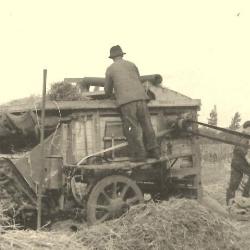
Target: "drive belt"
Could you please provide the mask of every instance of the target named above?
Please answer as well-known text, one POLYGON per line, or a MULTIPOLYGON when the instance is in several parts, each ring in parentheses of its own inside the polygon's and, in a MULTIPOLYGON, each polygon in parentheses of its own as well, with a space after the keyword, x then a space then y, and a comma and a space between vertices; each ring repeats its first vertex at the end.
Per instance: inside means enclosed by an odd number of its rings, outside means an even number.
POLYGON ((186 120, 189 122, 204 126, 205 127, 211 128, 216 130, 224 132, 230 134, 243 137, 249 139, 250 139, 250 135, 236 131, 235 131, 228 129, 212 125, 196 121, 192 120, 186 120))

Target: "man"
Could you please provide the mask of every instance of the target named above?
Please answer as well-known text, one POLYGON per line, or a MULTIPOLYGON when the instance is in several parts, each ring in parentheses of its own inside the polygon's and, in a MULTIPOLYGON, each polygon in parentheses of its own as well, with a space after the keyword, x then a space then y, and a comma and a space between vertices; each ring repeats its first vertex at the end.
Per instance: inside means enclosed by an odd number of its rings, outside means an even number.
POLYGON ((151 121, 149 111, 147 106, 147 102, 149 99, 141 82, 138 68, 133 63, 123 59, 124 54, 120 46, 119 45, 111 47, 109 59, 110 57, 114 62, 107 68, 104 88, 107 96, 111 96, 114 90, 115 99, 120 110, 123 122, 124 132, 128 142, 130 156, 134 162, 145 161, 148 153, 148 156, 159 159, 160 157, 160 151, 156 139, 154 130, 151 121))
MULTIPOLYGON (((248 175, 249 177, 247 178, 250 178, 250 164, 249 166, 250 161, 248 159, 248 139, 242 138, 241 143, 246 145, 245 147, 243 146, 235 146, 233 152, 233 156, 231 164, 231 173, 230 177, 229 186, 226 193, 226 201, 228 206, 229 204, 230 199, 234 198, 235 197, 235 193, 239 186, 242 180, 244 174, 248 175)), ((245 185, 243 189, 242 196, 248 197, 249 194, 250 182, 249 180, 246 185, 245 185)), ((243 133, 249 134, 250 125, 250 121, 246 121, 243 125, 243 133)))

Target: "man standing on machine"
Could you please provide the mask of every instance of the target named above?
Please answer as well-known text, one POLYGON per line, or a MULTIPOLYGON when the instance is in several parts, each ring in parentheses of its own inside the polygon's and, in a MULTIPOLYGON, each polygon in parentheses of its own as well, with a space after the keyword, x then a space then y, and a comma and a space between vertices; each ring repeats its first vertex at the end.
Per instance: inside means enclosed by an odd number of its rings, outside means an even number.
POLYGON ((140 80, 140 77, 138 69, 135 64, 123 59, 124 54, 120 46, 119 45, 111 47, 109 59, 110 57, 114 62, 107 68, 106 72, 105 85, 104 89, 107 96, 111 96, 114 90, 116 101, 121 113, 125 135, 127 139, 129 148, 129 153, 132 161, 138 162, 141 161, 145 161, 147 157, 150 157, 158 159, 160 158, 160 150, 156 140, 155 133, 151 121, 149 111, 147 106, 147 102, 149 99, 143 86, 140 80))

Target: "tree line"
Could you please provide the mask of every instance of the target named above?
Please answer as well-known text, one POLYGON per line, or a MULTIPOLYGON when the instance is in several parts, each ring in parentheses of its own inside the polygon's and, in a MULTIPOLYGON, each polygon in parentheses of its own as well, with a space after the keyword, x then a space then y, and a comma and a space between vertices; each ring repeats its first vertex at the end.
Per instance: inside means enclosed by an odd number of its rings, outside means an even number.
MULTIPOLYGON (((236 130, 240 128, 241 126, 241 116, 239 112, 235 112, 228 127, 228 128, 232 130, 236 130)), ((208 120, 208 124, 211 125, 217 126, 218 122, 218 117, 217 108, 215 104, 213 108, 211 111, 207 120, 208 120)))

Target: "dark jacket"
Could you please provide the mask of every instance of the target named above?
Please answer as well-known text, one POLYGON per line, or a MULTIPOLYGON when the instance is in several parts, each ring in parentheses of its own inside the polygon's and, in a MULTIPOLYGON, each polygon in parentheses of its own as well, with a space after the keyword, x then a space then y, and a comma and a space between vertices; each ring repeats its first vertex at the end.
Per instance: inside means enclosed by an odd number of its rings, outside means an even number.
MULTIPOLYGON (((247 156, 248 149, 247 147, 239 146, 235 146, 233 152, 233 156, 231 165, 233 166, 242 165, 248 166, 249 165, 246 159, 246 154, 247 156)), ((247 139, 243 139, 242 138, 241 143, 248 145, 248 141, 247 139)))
POLYGON ((147 100, 149 99, 143 86, 140 80, 139 72, 135 64, 131 62, 122 59, 117 61, 116 61, 108 67, 106 71, 105 84, 104 88, 107 96, 111 96, 114 88, 114 92, 116 99, 117 105, 120 106, 134 101, 141 100, 147 100))

